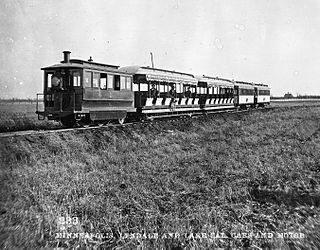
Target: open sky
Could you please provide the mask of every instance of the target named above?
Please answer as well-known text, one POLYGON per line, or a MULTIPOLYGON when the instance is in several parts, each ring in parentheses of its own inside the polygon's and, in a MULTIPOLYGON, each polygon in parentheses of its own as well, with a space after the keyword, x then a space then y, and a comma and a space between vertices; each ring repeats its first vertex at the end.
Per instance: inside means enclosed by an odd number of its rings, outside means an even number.
POLYGON ((91 55, 94 61, 122 66, 135 65, 150 66, 150 52, 153 52, 156 67, 189 73, 223 77, 238 80, 268 84, 272 89, 272 95, 277 96, 290 92, 294 94, 320 94, 320 13, 320 0, 158 0, 0 0, 0 98, 23 97, 35 97, 36 93, 42 91, 42 67, 57 63, 62 60, 62 50, 72 51, 71 58, 88 59, 91 55))

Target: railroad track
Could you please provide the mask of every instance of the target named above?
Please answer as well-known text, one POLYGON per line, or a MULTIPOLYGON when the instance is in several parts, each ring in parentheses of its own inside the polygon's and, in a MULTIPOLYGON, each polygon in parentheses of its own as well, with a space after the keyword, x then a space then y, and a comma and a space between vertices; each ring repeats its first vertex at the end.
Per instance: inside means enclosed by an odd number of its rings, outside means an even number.
MULTIPOLYGON (((26 130, 6 132, 0 132, 0 138, 16 137, 20 136, 37 135, 53 133, 58 133, 74 131, 81 131, 99 129, 105 129, 111 127, 125 127, 132 126, 137 124, 141 124, 152 123, 153 120, 160 121, 169 120, 167 119, 159 119, 155 118, 143 121, 130 122, 122 124, 111 124, 91 126, 71 128, 62 128, 38 130, 26 130)), ((226 110, 211 112, 206 115, 229 114, 233 114, 237 113, 238 114, 252 112, 257 112, 262 111, 264 112, 276 109, 288 109, 312 107, 320 107, 320 102, 319 104, 304 106, 299 105, 295 106, 276 106, 278 107, 271 106, 264 108, 253 109, 241 110, 233 109, 235 110, 226 110)), ((191 115, 193 116, 187 115, 174 117, 174 119, 170 118, 172 120, 179 120, 188 117, 196 119, 204 116, 203 113, 195 113, 191 115)))

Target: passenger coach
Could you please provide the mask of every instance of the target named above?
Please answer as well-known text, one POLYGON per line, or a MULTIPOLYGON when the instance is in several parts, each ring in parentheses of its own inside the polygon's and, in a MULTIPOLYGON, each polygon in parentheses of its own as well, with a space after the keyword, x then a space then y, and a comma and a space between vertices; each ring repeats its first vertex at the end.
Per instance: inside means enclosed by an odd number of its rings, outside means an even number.
POLYGON ((250 83, 246 82, 236 81, 234 85, 235 101, 235 106, 241 108, 245 108, 243 109, 250 108, 263 107, 270 104, 270 89, 267 85, 250 83))
POLYGON ((133 75, 133 89, 135 97, 135 107, 138 113, 146 117, 159 117, 186 114, 200 113, 213 110, 224 109, 230 109, 234 108, 233 89, 233 83, 226 79, 204 76, 200 77, 196 77, 190 74, 146 67, 133 66, 119 68, 119 70, 133 75))
POLYGON ((163 116, 174 113, 195 111, 200 110, 199 95, 197 92, 197 79, 195 79, 193 75, 184 73, 146 67, 134 66, 120 68, 120 71, 133 75, 133 89, 135 97, 135 107, 138 113, 145 115, 146 117, 151 116, 163 116))
POLYGON ((203 96, 202 104, 203 104, 202 108, 206 111, 222 109, 230 109, 234 108, 234 83, 230 80, 217 77, 212 77, 204 75, 198 79, 198 85, 205 87, 205 93, 203 96))

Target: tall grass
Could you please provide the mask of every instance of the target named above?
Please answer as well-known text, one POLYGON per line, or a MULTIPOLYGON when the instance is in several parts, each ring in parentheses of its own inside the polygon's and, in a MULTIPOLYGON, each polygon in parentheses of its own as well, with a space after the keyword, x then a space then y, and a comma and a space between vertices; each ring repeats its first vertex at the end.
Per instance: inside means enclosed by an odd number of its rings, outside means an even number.
MULTIPOLYGON (((61 126, 59 123, 51 121, 43 120, 38 120, 36 113, 36 102, 6 102, 2 101, 0 104, 0 132, 17 131, 21 130, 44 129, 53 128, 61 126)), ((41 102, 39 106, 41 108, 42 104, 41 102)))
POLYGON ((10 249, 19 248, 34 249, 59 247, 65 249, 82 248, 155 249, 159 248, 180 249, 244 248, 251 249, 316 249, 320 248, 319 220, 320 204, 320 159, 319 108, 305 108, 258 112, 242 115, 218 115, 180 121, 166 121, 129 127, 29 136, 17 138, 1 139, 1 204, 0 217, 1 229, 0 247, 10 249), (103 233, 106 238, 56 239, 57 232, 95 232, 103 233), (59 224, 59 217, 78 217, 79 223, 59 224), (278 233, 292 233, 305 236, 280 238, 278 233), (220 237, 204 238, 213 234, 220 237))

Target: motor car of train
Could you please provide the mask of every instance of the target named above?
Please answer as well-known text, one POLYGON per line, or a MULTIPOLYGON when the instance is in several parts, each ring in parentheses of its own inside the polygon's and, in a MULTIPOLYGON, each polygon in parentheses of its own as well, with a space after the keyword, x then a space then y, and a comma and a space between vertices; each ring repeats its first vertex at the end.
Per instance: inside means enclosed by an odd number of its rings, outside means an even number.
POLYGON ((70 51, 64 51, 64 59, 61 63, 42 68, 44 72, 44 86, 43 93, 37 95, 37 99, 43 95, 44 106, 44 110, 41 110, 37 104, 37 113, 40 120, 46 117, 50 120, 56 120, 67 126, 73 126, 77 121, 87 123, 90 121, 104 121, 117 119, 122 123, 128 112, 135 112, 134 103, 134 95, 132 89, 132 75, 122 72, 118 70, 119 66, 103 64, 94 62, 90 59, 87 61, 75 59, 70 59, 70 51))

